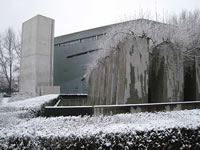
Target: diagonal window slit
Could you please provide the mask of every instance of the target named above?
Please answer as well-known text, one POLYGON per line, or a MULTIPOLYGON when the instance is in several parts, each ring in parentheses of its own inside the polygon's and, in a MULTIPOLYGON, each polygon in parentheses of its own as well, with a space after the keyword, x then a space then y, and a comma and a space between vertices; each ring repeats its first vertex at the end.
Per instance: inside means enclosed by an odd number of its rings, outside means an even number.
POLYGON ((95 49, 91 50, 79 53, 67 56, 66 58, 68 59, 71 58, 78 56, 83 55, 94 52, 99 50, 101 49, 95 49))

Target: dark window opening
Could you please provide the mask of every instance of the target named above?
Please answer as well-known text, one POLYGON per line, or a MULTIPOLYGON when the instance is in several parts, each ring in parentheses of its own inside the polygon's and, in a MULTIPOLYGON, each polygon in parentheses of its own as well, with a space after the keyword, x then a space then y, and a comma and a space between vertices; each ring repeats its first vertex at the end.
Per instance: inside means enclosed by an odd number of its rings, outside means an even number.
POLYGON ((54 46, 59 47, 63 46, 76 44, 85 42, 97 40, 101 39, 105 34, 106 36, 106 33, 102 34, 92 36, 79 39, 65 42, 55 44, 54 46))
POLYGON ((83 55, 94 52, 99 50, 101 49, 93 49, 95 50, 91 50, 84 52, 79 53, 71 55, 70 55, 66 57, 67 59, 72 58, 78 56, 83 55))

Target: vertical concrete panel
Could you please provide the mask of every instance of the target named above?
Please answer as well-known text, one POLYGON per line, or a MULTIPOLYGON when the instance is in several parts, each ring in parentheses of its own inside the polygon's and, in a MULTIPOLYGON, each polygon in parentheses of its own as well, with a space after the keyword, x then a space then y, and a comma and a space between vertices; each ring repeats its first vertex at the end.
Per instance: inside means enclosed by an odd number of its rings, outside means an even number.
POLYGON ((94 91, 94 84, 92 84, 93 79, 91 79, 95 76, 93 75, 94 73, 94 69, 91 73, 91 74, 88 80, 88 86, 89 84, 91 88, 88 89, 88 99, 90 100, 87 101, 87 105, 93 105, 93 101, 94 95, 93 97, 94 91))
POLYGON ((111 105, 112 103, 112 92, 113 78, 113 58, 112 56, 109 60, 108 65, 109 63, 109 71, 108 86, 108 93, 107 96, 108 94, 107 99, 107 104, 111 105))
POLYGON ((118 66, 119 71, 118 72, 118 78, 117 91, 116 100, 118 103, 119 104, 124 104, 124 94, 125 88, 124 90, 125 86, 126 66, 126 54, 127 48, 125 44, 127 43, 125 41, 125 43, 123 42, 119 44, 119 51, 118 66))
POLYGON ((109 104, 113 104, 112 101, 113 93, 114 79, 114 62, 115 58, 115 54, 114 52, 113 57, 111 57, 111 61, 110 64, 111 68, 110 69, 111 77, 110 82, 111 80, 110 90, 111 92, 110 93, 109 102, 110 100, 109 104))
POLYGON ((111 78, 112 74, 110 72, 110 65, 111 65, 110 61, 111 61, 110 57, 107 57, 105 61, 105 65, 106 63, 105 68, 105 86, 104 90, 105 96, 104 94, 105 98, 105 104, 110 104, 109 101, 110 103, 110 98, 111 88, 111 83, 112 85, 111 81, 112 83, 111 78))
POLYGON ((99 81, 100 85, 99 88, 100 86, 100 93, 99 98, 100 104, 105 104, 105 100, 104 97, 105 97, 104 93, 105 95, 104 90, 106 88, 105 85, 106 76, 105 75, 105 65, 104 62, 101 66, 101 72, 99 72, 100 76, 100 83, 99 81))
POLYGON ((99 67, 95 70, 94 71, 94 75, 93 73, 94 79, 91 83, 92 84, 94 84, 93 88, 94 86, 94 93, 93 96, 94 94, 92 101, 93 99, 93 102, 95 105, 98 104, 99 96, 99 86, 98 88, 99 84, 98 85, 99 81, 99 77, 98 70, 96 70, 100 68, 99 67))
POLYGON ((93 97, 97 96, 95 99, 91 98, 90 99, 94 100, 96 104, 120 104, 143 103, 148 103, 148 67, 149 63, 148 40, 145 38, 135 37, 130 35, 120 43, 119 42, 118 49, 114 52, 107 58, 102 61, 102 62, 94 72, 96 71, 97 74, 91 73, 89 85, 89 91, 93 91, 90 88, 95 88, 94 94, 89 92, 89 97, 93 97))
POLYGON ((126 48, 128 49, 126 59, 127 60, 126 65, 126 79, 125 98, 126 102, 124 102, 129 104, 134 103, 147 103, 148 101, 148 78, 149 58, 149 51, 148 39, 144 38, 136 37, 132 38, 129 38, 127 42, 126 48))
POLYGON ((197 100, 196 97, 196 75, 195 58, 187 58, 187 56, 185 56, 185 60, 188 60, 184 62, 184 101, 193 101, 197 100))
POLYGON ((114 52, 112 56, 112 62, 111 62, 113 67, 112 72, 112 87, 111 91, 112 89, 111 102, 112 104, 116 104, 116 91, 117 85, 116 87, 117 83, 117 76, 116 75, 118 71, 117 62, 117 57, 118 55, 117 54, 119 53, 115 52, 114 52))
POLYGON ((153 54, 152 63, 153 64, 152 69, 152 83, 151 87, 152 91, 152 95, 151 102, 168 102, 183 101, 183 90, 184 86, 183 71, 183 60, 182 53, 177 49, 175 47, 172 43, 167 42, 163 42, 155 47, 153 50, 153 54))
POLYGON ((102 65, 103 64, 100 64, 96 73, 97 73, 97 78, 98 76, 97 80, 98 80, 96 87, 97 91, 97 103, 95 104, 101 104, 101 101, 100 100, 102 99, 101 95, 102 87, 103 89, 102 84, 102 77, 103 73, 102 70, 103 72, 102 65))
POLYGON ((198 57, 196 57, 195 60, 195 64, 196 78, 196 99, 194 100, 198 100, 196 101, 200 100, 200 58, 198 57))
POLYGON ((20 79, 20 92, 26 92, 36 94, 36 75, 33 73, 37 71, 36 70, 35 64, 36 64, 34 55, 36 52, 37 46, 36 41, 37 43, 37 25, 38 21, 37 18, 32 18, 32 19, 28 21, 23 24, 22 41, 22 49, 21 56, 20 79))

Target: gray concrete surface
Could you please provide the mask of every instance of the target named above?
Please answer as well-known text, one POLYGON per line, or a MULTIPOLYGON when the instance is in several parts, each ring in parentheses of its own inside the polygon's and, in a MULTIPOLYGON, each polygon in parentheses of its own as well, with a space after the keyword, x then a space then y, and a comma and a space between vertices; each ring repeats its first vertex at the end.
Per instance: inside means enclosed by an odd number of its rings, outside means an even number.
POLYGON ((22 49, 21 56, 20 79, 20 92, 25 93, 30 93, 34 95, 42 95, 46 93, 59 93, 59 87, 50 87, 53 86, 53 57, 54 53, 53 49, 54 41, 54 20, 51 19, 40 15, 38 15, 23 23, 22 32, 22 49), (42 88, 43 90, 41 91, 41 87, 45 87, 43 86, 48 86, 48 91, 46 88, 42 88), (45 92, 43 94, 42 91, 43 91, 45 92))
POLYGON ((148 103, 148 79, 149 51, 148 39, 146 38, 136 37, 130 34, 125 40, 118 45, 119 49, 114 52, 110 57, 105 58, 102 64, 99 64, 98 68, 93 70, 90 76, 88 85, 89 89, 88 94, 88 99, 89 105, 122 104, 148 103))
MULTIPOLYGON (((188 59, 188 56, 185 56, 187 61, 184 62, 184 99, 188 101, 196 101, 200 100, 200 59, 197 57, 191 57, 191 55, 188 59)), ((197 54, 191 54, 194 56, 197 54)))
POLYGON ((184 101, 184 79, 183 74, 184 76, 183 69, 183 57, 181 51, 175 47, 175 45, 169 42, 164 42, 154 47, 152 51, 152 62, 151 71, 150 76, 151 74, 151 81, 150 79, 151 85, 150 87, 151 91, 151 96, 149 101, 154 103, 161 102, 169 102, 184 101))
POLYGON ((104 105, 84 106, 56 106, 58 107, 52 106, 46 106, 44 110, 44 116, 50 117, 51 116, 70 116, 89 115, 96 115, 94 116, 103 115, 113 115, 123 113, 130 113, 149 112, 169 111, 186 110, 199 109, 200 107, 200 102, 198 101, 192 101, 188 102, 176 102, 158 103, 138 104, 117 105, 104 105))

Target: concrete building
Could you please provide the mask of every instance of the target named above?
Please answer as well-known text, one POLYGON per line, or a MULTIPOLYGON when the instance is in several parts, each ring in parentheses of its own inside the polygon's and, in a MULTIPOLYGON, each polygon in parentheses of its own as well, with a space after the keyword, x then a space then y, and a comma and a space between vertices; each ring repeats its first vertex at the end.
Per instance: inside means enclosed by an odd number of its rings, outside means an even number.
POLYGON ((60 91, 59 87, 57 87, 53 86, 53 65, 54 53, 53 55, 54 49, 54 20, 51 19, 40 15, 38 15, 23 23, 22 38, 22 48, 21 57, 20 80, 20 92, 25 93, 30 93, 34 95, 41 95, 53 93, 60 93, 60 91))
POLYGON ((81 93, 88 94, 88 88, 87 84, 83 79, 88 64, 95 53, 102 48, 99 46, 107 32, 114 27, 119 26, 124 26, 134 22, 149 22, 149 20, 140 19, 96 28, 74 33, 61 36, 54 38, 54 20, 40 15, 38 15, 27 21, 23 25, 22 50, 22 54, 20 82, 20 92, 27 92, 34 91, 33 94, 37 93, 40 95, 43 93, 48 93, 53 90, 53 94, 59 92, 58 87, 60 87, 60 93, 64 94, 81 93), (57 86, 52 89, 53 87, 47 89, 47 86, 57 86))
MULTIPOLYGON (((174 58, 169 56, 165 52, 171 51, 171 54, 175 52, 172 45, 164 43, 156 47, 152 50, 149 44, 145 39, 140 39, 132 42, 134 45, 130 45, 124 40, 125 45, 134 47, 136 45, 138 48, 133 54, 128 47, 121 51, 122 53, 112 56, 113 58, 104 60, 105 66, 99 66, 99 70, 92 72, 90 79, 89 99, 93 99, 89 104, 121 104, 157 102, 193 100, 198 100, 200 93, 199 74, 199 61, 196 60, 192 63, 194 64, 193 69, 189 75, 185 71, 183 64, 179 59, 181 54, 174 55, 174 58), (156 55, 160 55, 163 60, 159 60, 153 59, 147 63, 147 61, 151 59, 152 51, 156 55), (168 62, 178 64, 176 68, 170 68, 168 62), (118 72, 113 75, 108 74, 115 68, 119 69, 118 72), (151 62, 155 61, 154 65, 151 69, 151 62), (156 76, 151 76, 158 71, 156 76), (102 79, 108 84, 103 84, 102 79), (105 74, 109 78, 105 80, 105 74), (149 70, 153 70, 149 75, 149 70), (110 99, 105 99, 106 95, 110 99), (130 63, 133 68, 129 67, 130 63), (162 78, 162 81, 157 80, 162 78), (124 59, 123 63, 120 62, 124 59), (112 63, 115 67, 111 66, 112 63), (128 55, 122 55, 126 53, 128 55), (191 80, 193 84, 190 84, 191 80), (145 44, 140 44, 144 42, 145 44), (97 93, 100 95, 95 95, 97 93)), ((99 45, 104 41, 105 36, 112 28, 117 26, 122 28, 130 23, 133 25, 140 23, 139 25, 153 22, 152 26, 156 28, 156 24, 162 24, 153 21, 142 19, 135 20, 101 27, 74 33, 61 36, 54 38, 54 20, 40 15, 38 15, 27 21, 23 25, 21 64, 20 85, 20 91, 34 94, 35 95, 42 95, 51 93, 72 94, 83 93, 88 95, 88 86, 84 78, 88 64, 97 51, 101 51, 102 47, 99 45)))
POLYGON ((138 20, 134 20, 110 25, 96 28, 83 31, 65 35, 57 37, 55 37, 54 44, 54 85, 59 86, 60 86, 61 93, 88 93, 88 88, 87 83, 83 80, 82 79, 86 71, 87 66, 94 54, 99 50, 101 50, 100 43, 102 43, 104 39, 104 36, 109 32, 107 31, 111 30, 116 27, 122 27, 133 25, 133 26, 137 24, 153 22, 155 24, 160 24, 160 23, 153 21, 142 19, 136 19, 138 20))

